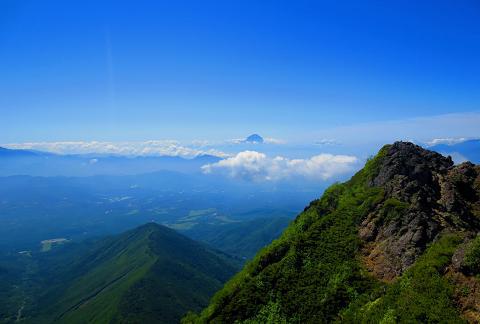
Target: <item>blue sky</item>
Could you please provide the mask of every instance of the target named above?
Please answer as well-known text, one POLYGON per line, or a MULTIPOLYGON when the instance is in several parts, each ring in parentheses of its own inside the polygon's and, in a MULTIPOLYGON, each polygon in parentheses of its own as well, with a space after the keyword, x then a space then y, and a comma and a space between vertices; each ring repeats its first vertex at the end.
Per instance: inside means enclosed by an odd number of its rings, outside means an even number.
POLYGON ((440 136, 477 136, 476 121, 480 121, 480 5, 477 1, 397 1, 239 1, 26 1, 5 0, 0 3, 0 143, 35 141, 142 141, 151 139, 206 140, 225 140, 245 136, 254 132, 275 138, 312 142, 321 139, 343 137, 342 141, 368 140, 387 141, 396 138, 420 137, 424 140, 440 136), (447 124, 452 113, 454 122, 447 124))

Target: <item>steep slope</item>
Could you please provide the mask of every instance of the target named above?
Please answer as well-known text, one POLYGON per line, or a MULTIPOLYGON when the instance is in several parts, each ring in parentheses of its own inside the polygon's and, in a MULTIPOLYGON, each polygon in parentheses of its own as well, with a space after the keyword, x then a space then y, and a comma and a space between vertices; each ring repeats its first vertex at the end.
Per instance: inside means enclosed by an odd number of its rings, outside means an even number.
POLYGON ((225 257, 165 227, 151 223, 89 247, 89 251, 79 258, 72 258, 74 263, 56 271, 57 276, 64 277, 52 282, 52 287, 40 299, 37 309, 42 310, 37 313, 33 312, 27 320, 33 323, 45 322, 78 323, 92 322, 101 323, 115 322, 120 323, 171 323, 179 320, 187 309, 199 309, 207 304, 208 300, 235 271, 236 267, 225 257))
POLYGON ((264 249, 211 300, 211 305, 198 315, 191 313, 182 320, 186 323, 224 322, 267 323, 382 322, 460 322, 467 320, 474 322, 480 319, 480 293, 478 276, 480 267, 480 238, 475 238, 480 228, 480 168, 470 163, 454 166, 452 160, 410 143, 398 142, 382 148, 376 157, 368 161, 364 168, 347 182, 331 186, 319 200, 312 202, 286 230, 280 238, 264 249))

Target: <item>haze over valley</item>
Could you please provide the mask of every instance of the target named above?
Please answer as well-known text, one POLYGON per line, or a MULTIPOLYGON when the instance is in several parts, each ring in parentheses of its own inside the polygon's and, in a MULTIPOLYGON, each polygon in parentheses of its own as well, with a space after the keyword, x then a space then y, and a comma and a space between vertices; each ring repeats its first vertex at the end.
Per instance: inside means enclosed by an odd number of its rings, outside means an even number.
POLYGON ((183 324, 414 323, 480 323, 480 7, 476 1, 285 1, 162 1, 144 0, 28 1, 0 0, 0 324, 30 324, 179 323, 183 324))

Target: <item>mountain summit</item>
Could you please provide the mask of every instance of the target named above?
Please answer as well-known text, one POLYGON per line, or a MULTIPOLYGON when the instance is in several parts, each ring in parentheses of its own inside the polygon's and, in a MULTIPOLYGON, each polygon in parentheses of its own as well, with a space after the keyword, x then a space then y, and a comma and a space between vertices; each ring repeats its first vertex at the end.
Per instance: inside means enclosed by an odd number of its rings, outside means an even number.
POLYGON ((398 142, 386 146, 346 183, 332 185, 319 200, 312 201, 278 239, 264 249, 211 300, 211 305, 198 315, 191 313, 182 320, 186 323, 225 322, 272 323, 381 322, 385 323, 408 322, 478 322, 480 318, 480 281, 477 277, 480 273, 480 211, 480 167, 469 163, 454 165, 450 158, 406 142, 398 142))
POLYGON ((166 227, 153 223, 149 223, 128 232, 99 241, 80 249, 81 245, 75 250, 66 250, 69 256, 57 260, 47 268, 41 278, 52 278, 49 285, 40 292, 33 308, 26 307, 24 316, 32 323, 175 323, 188 309, 200 309, 207 304, 208 300, 235 271, 236 267, 230 259, 166 227))
POLYGON ((264 143, 264 139, 259 135, 257 134, 253 134, 249 136, 243 141, 246 143, 252 143, 259 144, 264 143))

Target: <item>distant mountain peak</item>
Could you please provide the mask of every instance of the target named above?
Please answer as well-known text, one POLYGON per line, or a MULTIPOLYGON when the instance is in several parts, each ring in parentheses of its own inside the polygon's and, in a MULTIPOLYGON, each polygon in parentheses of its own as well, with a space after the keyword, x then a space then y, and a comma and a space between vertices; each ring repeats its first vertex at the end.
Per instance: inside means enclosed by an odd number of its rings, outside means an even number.
POLYGON ((264 138, 257 134, 251 134, 253 135, 249 135, 244 141, 246 143, 264 143, 264 138))

